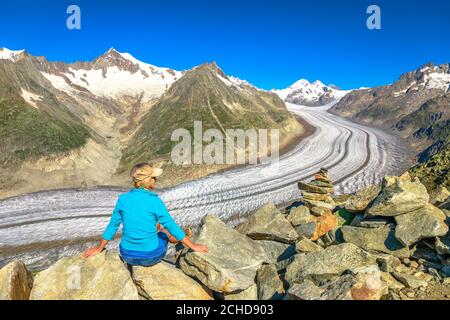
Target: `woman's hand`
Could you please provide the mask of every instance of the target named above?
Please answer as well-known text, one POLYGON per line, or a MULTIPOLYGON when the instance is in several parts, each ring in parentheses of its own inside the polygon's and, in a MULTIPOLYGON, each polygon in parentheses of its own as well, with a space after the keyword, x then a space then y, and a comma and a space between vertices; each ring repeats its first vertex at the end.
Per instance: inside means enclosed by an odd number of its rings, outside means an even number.
POLYGON ((208 250, 207 246, 201 244, 195 243, 193 243, 191 247, 192 250, 196 252, 200 252, 207 253, 208 251, 208 250))
POLYGON ((88 249, 83 253, 83 257, 86 258, 96 255, 102 252, 103 250, 103 248, 99 247, 93 247, 88 249))

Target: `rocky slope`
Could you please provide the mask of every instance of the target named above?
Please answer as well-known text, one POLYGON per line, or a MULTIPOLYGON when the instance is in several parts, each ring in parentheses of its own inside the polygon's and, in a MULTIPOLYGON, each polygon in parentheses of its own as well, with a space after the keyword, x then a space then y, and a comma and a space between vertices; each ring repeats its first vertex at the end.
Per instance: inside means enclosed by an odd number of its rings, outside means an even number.
MULTIPOLYGON (((169 131, 180 127, 191 128, 193 120, 202 120, 210 127, 221 129, 225 126, 247 128, 258 124, 282 129, 282 138, 285 142, 298 136, 304 130, 287 112, 284 103, 272 94, 258 90, 244 81, 225 75, 217 66, 212 69, 203 66, 184 72, 143 63, 127 53, 120 53, 112 48, 93 61, 71 63, 49 62, 43 57, 32 56, 25 51, 15 51, 0 49, 0 130, 4 138, 0 145, 0 197, 41 190, 58 188, 103 185, 123 185, 128 183, 128 172, 134 161, 166 160, 171 145, 169 131), (256 118, 253 122, 242 116, 250 116, 256 118), (162 131, 154 131, 155 123, 162 131)), ((201 167, 192 168, 184 175, 179 175, 176 182, 200 177, 223 168, 219 166, 201 167)))
MULTIPOLYGON (((450 64, 439 65, 427 64, 416 70, 404 74, 394 84, 369 89, 357 90, 352 91, 331 108, 330 112, 341 116, 350 118, 358 122, 383 128, 392 131, 405 139, 417 150, 419 163, 428 162, 424 166, 429 167, 437 162, 429 158, 436 154, 438 158, 442 159, 441 163, 448 163, 448 154, 450 119, 450 64)), ((448 175, 448 166, 434 168, 439 174, 448 175)), ((412 171, 417 173, 421 171, 416 169, 412 171)), ((425 178, 425 174, 420 177, 425 178)), ((448 187, 448 183, 443 185, 448 187)))
POLYGON ((283 101, 298 105, 313 106, 323 106, 338 101, 350 91, 340 89, 332 85, 325 85, 320 81, 318 80, 312 83, 305 79, 301 79, 292 84, 291 86, 285 89, 277 90, 272 91, 278 94, 283 101))
POLYGON ((425 188, 417 179, 412 179, 407 173, 399 177, 386 177, 381 185, 373 185, 353 195, 333 196, 333 183, 329 179, 327 170, 323 169, 308 183, 299 184, 304 196, 281 210, 269 202, 234 228, 212 215, 206 215, 199 230, 195 235, 195 240, 208 246, 209 253, 196 253, 176 246, 177 254, 152 267, 133 267, 131 274, 113 250, 87 259, 76 256, 63 258, 47 269, 39 272, 32 279, 22 263, 12 262, 0 269, 0 298, 5 299, 95 299, 116 300, 120 299, 207 300, 214 299, 237 300, 373 300, 450 299, 450 274, 449 193, 446 189, 430 197, 425 188))

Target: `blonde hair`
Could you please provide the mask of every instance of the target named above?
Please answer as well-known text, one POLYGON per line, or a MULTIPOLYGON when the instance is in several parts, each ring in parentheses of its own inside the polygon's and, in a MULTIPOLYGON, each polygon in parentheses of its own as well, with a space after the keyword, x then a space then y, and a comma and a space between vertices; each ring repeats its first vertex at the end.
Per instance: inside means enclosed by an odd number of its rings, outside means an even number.
POLYGON ((136 164, 131 170, 130 175, 134 184, 135 188, 141 188, 145 179, 138 179, 138 173, 141 172, 146 169, 152 169, 151 165, 148 163, 138 163, 140 164, 136 164))

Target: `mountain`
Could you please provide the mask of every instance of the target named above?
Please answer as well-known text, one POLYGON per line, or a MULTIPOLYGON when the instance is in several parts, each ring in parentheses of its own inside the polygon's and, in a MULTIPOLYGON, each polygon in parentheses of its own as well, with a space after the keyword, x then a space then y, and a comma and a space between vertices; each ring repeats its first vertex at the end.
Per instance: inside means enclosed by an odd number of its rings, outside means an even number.
POLYGON ((299 105, 312 106, 323 106, 338 101, 350 91, 340 89, 333 85, 324 85, 321 81, 317 80, 311 84, 308 80, 302 79, 292 84, 291 86, 285 89, 277 90, 272 90, 277 94, 278 94, 283 101, 299 105))
POLYGON ((440 159, 439 163, 448 163, 448 147, 450 140, 450 64, 436 65, 429 63, 415 70, 404 74, 393 84, 368 89, 354 90, 344 97, 330 109, 332 113, 349 118, 355 121, 389 130, 407 140, 416 149, 419 166, 424 163, 424 167, 433 167, 437 174, 445 174, 449 166, 435 167, 429 163, 438 163, 430 158, 440 159))
POLYGON ((214 63, 207 63, 188 71, 177 81, 167 91, 143 119, 142 125, 125 151, 122 164, 127 168, 132 163, 145 159, 159 157, 167 158, 174 144, 170 139, 171 134, 175 129, 184 128, 192 132, 194 121, 202 121, 203 131, 212 128, 218 128, 225 135, 225 128, 255 129, 264 128, 280 129, 280 142, 282 146, 288 143, 294 137, 302 133, 303 129, 288 111, 282 100, 273 93, 259 90, 244 81, 228 76, 214 63))
MULTIPOLYGON (((23 50, 15 51, 4 48, 0 50, 0 131, 2 138, 0 147, 0 197, 21 193, 54 188, 100 185, 128 185, 128 171, 136 161, 167 160, 171 145, 169 133, 176 128, 191 128, 195 120, 202 120, 205 128, 281 128, 281 142, 286 144, 301 133, 303 128, 288 112, 283 102, 275 94, 259 90, 245 81, 225 75, 216 64, 207 64, 182 72, 141 62, 128 53, 121 53, 112 48, 93 61, 72 63, 52 62, 41 56, 34 56, 23 50)), ((224 168, 198 166, 184 175, 175 176, 180 181, 197 178, 224 168)))

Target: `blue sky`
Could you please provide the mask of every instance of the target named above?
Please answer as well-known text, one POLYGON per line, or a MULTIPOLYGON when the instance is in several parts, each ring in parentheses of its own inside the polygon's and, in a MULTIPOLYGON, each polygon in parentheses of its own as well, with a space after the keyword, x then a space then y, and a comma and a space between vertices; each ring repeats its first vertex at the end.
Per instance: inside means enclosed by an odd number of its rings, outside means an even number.
POLYGON ((23 1, 17 0, 0 3, 0 46, 12 49, 25 49, 35 55, 43 55, 52 61, 92 60, 113 46, 119 51, 129 52, 140 60, 157 65, 183 70, 208 61, 216 61, 227 73, 247 80, 262 88, 269 89, 286 87, 302 77, 311 81, 319 79, 326 83, 332 83, 346 89, 387 84, 393 82, 403 73, 414 69, 427 62, 450 63, 450 1, 442 0, 370 0, 327 0, 302 1, 226 0, 142 1, 87 0, 23 1), (377 4, 381 7, 382 30, 370 30, 366 28, 366 8, 371 4, 377 4), (66 25, 66 7, 72 3, 81 7, 81 30, 67 30, 66 25))

